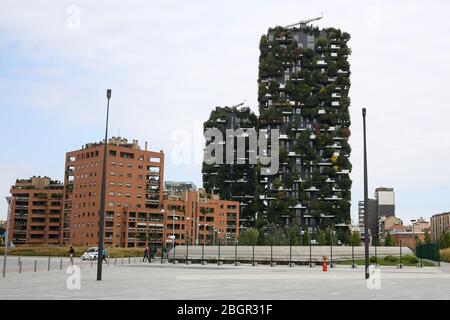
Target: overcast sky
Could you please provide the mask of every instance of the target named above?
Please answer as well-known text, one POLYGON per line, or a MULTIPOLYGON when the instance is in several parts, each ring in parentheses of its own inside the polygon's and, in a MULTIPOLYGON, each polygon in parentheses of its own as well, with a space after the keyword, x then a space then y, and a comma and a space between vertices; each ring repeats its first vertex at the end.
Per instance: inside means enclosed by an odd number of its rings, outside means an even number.
MULTIPOLYGON (((138 139, 142 146, 148 141, 150 150, 164 150, 167 156, 165 180, 190 180, 201 186, 201 165, 196 161, 201 155, 202 139, 198 132, 214 106, 239 104, 243 100, 257 112, 258 41, 269 27, 288 24, 324 14, 324 19, 316 23, 321 27, 337 27, 351 34, 351 99, 353 184, 352 219, 357 222, 357 201, 363 198, 362 171, 362 130, 361 107, 368 108, 369 186, 370 196, 378 186, 394 187, 396 192, 397 215, 405 220, 422 216, 428 218, 433 214, 450 210, 450 177, 448 164, 450 157, 450 138, 448 93, 450 89, 450 5, 448 1, 320 1, 320 5, 313 1, 94 1, 38 1, 0 0, 0 131, 3 141, 0 156, 0 195, 7 196, 16 178, 27 178, 33 175, 44 175, 63 180, 65 152, 78 149, 87 142, 101 141, 104 134, 105 88, 112 88, 110 135, 138 139), (183 151, 180 145, 189 147, 190 155, 183 151)), ((7 210, 6 201, 0 200, 0 217, 5 219, 7 210)))

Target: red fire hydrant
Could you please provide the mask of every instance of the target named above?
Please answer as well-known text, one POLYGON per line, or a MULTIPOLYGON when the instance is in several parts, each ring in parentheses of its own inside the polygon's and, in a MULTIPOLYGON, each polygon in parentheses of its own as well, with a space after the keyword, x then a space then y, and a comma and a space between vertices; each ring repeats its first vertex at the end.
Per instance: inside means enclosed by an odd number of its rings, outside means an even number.
POLYGON ((325 255, 323 258, 323 272, 327 272, 327 263, 325 255))

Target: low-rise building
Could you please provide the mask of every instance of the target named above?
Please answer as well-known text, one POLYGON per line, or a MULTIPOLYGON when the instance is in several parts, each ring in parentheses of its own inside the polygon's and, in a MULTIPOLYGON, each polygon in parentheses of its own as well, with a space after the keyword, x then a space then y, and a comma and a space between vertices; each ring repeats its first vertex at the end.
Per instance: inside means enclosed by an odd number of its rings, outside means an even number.
POLYGON ((239 232, 239 212, 240 206, 239 202, 235 201, 220 200, 217 196, 213 196, 208 194, 202 190, 196 191, 178 192, 166 194, 163 202, 165 221, 164 225, 165 233, 165 244, 170 246, 173 242, 172 236, 175 236, 175 245, 183 245, 187 243, 191 245, 200 244, 210 244, 219 242, 223 244, 232 243, 238 238, 239 232))

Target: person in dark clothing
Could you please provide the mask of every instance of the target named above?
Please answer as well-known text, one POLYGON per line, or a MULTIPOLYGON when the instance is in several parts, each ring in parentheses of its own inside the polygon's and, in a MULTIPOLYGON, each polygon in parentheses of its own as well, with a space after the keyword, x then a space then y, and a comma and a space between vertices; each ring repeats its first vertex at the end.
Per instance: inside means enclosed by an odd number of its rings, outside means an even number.
POLYGON ((70 246, 69 251, 70 261, 72 265, 74 261, 73 259, 75 252, 74 248, 72 247, 74 246, 70 246))
POLYGON ((149 260, 149 248, 147 245, 144 249, 144 254, 142 262, 145 262, 146 259, 149 260))

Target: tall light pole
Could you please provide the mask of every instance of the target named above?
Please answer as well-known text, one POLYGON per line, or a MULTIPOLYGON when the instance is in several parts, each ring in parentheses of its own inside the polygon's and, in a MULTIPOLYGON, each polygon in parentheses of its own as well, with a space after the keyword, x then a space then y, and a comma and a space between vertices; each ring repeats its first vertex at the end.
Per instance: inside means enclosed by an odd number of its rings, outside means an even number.
POLYGON ((366 132, 366 108, 362 108, 363 124, 363 128, 364 150, 364 219, 365 241, 365 279, 369 279, 369 249, 368 226, 368 188, 367 155, 366 132))
POLYGON ((107 89, 107 105, 106 124, 104 146, 103 164, 102 171, 101 196, 99 218, 99 234, 98 232, 99 239, 99 243, 97 267, 97 279, 98 281, 102 280, 102 273, 103 255, 104 243, 103 245, 104 237, 105 202, 106 186, 106 177, 107 155, 108 133, 109 109, 109 104, 111 96, 111 89, 107 89))
MULTIPOLYGON (((411 221, 412 226, 412 230, 413 238, 415 246, 415 251, 417 251, 417 242, 415 236, 414 228, 414 224, 416 221, 417 220, 413 219, 411 221)), ((417 252, 414 253, 417 255, 417 252)))
POLYGON ((6 267, 7 255, 7 251, 9 239, 9 227, 11 211, 12 199, 12 197, 6 197, 6 201, 8 202, 8 212, 6 226, 5 236, 4 247, 5 245, 4 252, 4 256, 3 267, 2 276, 5 277, 6 273, 6 267))

